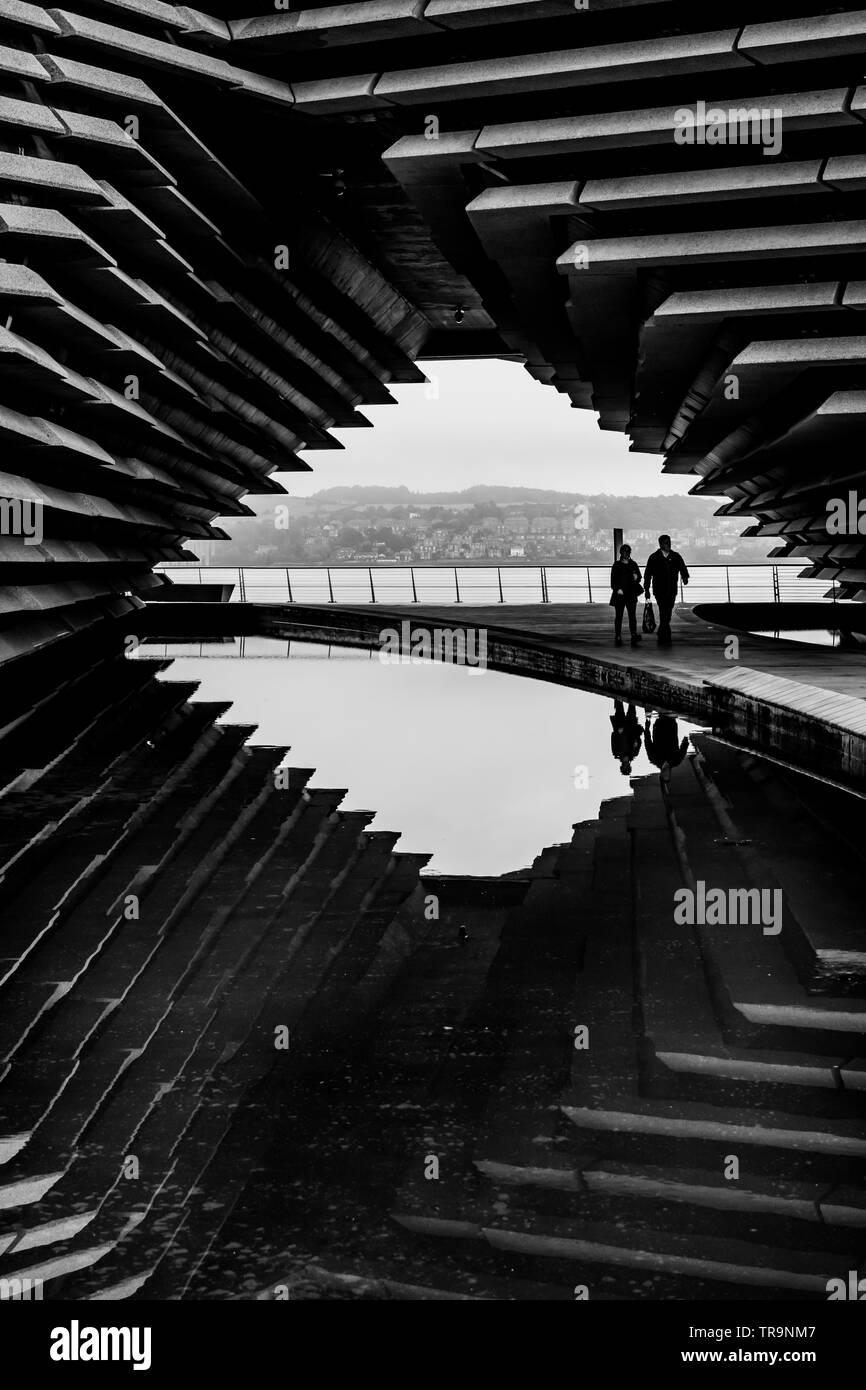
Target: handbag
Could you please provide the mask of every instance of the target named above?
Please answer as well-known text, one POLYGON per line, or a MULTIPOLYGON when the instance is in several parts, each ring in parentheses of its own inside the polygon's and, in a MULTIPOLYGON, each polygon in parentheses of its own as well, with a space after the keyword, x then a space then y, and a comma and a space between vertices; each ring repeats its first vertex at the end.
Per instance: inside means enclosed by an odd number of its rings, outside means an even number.
POLYGON ((653 633, 656 629, 656 620, 653 606, 651 602, 647 601, 644 607, 642 626, 643 633, 653 633))

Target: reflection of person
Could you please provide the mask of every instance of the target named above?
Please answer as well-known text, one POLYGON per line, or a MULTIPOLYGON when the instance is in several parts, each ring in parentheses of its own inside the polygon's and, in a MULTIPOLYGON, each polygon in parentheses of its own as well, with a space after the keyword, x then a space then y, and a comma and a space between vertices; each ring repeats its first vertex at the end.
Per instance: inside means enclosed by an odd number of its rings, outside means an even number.
POLYGON ((645 745, 647 754, 652 764, 664 772, 680 765, 686 757, 689 745, 688 738, 679 741, 677 720, 671 716, 660 714, 652 728, 648 720, 645 732, 645 745))
POLYGON ((647 594, 652 590, 659 608, 658 640, 661 645, 670 645, 671 637, 670 621, 678 590, 679 578, 685 586, 689 581, 689 573, 682 556, 671 549, 671 537, 663 533, 659 538, 659 549, 650 556, 645 569, 644 584, 647 594))
POLYGON ((614 714, 609 718, 612 726, 611 751, 614 757, 620 764, 622 775, 629 776, 632 770, 632 761, 640 754, 643 729, 639 722, 635 708, 631 703, 626 713, 622 700, 614 700, 614 714))
POLYGON ((637 631, 636 612, 638 596, 643 590, 639 566, 631 557, 631 547, 627 544, 620 546, 619 559, 615 561, 611 569, 611 594, 610 605, 614 607, 615 617, 615 645, 622 645, 622 630, 623 612, 627 611, 632 645, 636 645, 642 640, 637 631))

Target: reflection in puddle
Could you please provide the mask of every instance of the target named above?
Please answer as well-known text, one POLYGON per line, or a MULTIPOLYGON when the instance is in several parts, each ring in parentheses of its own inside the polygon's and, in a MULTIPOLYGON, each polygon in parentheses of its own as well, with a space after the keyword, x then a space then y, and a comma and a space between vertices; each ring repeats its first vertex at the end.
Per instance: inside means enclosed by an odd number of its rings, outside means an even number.
MULTIPOLYGON (((370 651, 247 638, 245 655, 289 657, 282 660, 238 660, 220 648, 175 659, 166 678, 200 680, 196 700, 232 700, 226 722, 257 724, 251 743, 290 745, 289 763, 316 769, 313 785, 347 787, 344 809, 376 809, 373 829, 400 830, 399 851, 432 853, 431 871, 444 874, 498 875, 526 867, 546 845, 570 840, 574 822, 596 818, 602 800, 629 792, 625 777, 647 775, 664 763, 674 767, 686 726, 677 732, 676 721, 627 706, 598 695, 496 672, 433 662, 386 664, 370 651)), ((175 656, 178 646, 148 645, 142 654, 175 656)))
POLYGON ((688 751, 689 741, 687 737, 680 739, 678 721, 670 715, 656 714, 649 710, 645 711, 645 722, 641 724, 637 708, 630 703, 627 709, 622 701, 614 700, 614 714, 609 717, 612 728, 611 751, 624 776, 631 776, 634 770, 633 764, 639 757, 642 745, 651 764, 665 775, 682 763, 688 751))

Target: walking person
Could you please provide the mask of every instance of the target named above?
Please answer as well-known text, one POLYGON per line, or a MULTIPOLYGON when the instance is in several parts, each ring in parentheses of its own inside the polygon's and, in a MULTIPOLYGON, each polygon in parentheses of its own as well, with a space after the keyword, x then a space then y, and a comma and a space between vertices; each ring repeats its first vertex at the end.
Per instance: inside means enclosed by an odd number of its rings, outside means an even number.
POLYGON ((689 749, 689 739, 679 740, 677 720, 671 716, 659 714, 652 728, 647 718, 644 739, 646 751, 650 761, 661 771, 674 769, 684 761, 689 749))
POLYGON ((651 554, 647 562, 644 578, 644 584, 648 597, 651 589, 659 608, 658 639, 660 645, 671 645, 671 616, 677 596, 680 577, 685 586, 689 581, 689 574, 682 556, 672 548, 670 535, 662 534, 659 538, 659 549, 651 554))
POLYGON ((627 543, 620 546, 619 557, 612 566, 610 579, 612 591, 610 605, 614 607, 615 618, 614 624, 616 646, 622 645, 622 628, 623 614, 627 611, 632 645, 636 646, 642 639, 637 630, 636 610, 638 598, 643 589, 641 582, 640 568, 631 556, 631 548, 627 543))
POLYGON ((627 776, 631 775, 633 762, 640 753, 642 741, 643 728, 638 719, 638 715, 634 705, 629 704, 627 712, 622 701, 617 699, 614 703, 614 714, 609 718, 612 727, 611 742, 611 751, 614 758, 620 765, 620 769, 623 775, 627 776))

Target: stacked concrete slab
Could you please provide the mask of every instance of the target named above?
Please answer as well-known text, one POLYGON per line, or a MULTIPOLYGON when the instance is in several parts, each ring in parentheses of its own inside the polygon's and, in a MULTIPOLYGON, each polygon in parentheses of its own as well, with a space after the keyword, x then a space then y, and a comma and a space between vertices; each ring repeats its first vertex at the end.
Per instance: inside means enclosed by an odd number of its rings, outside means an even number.
POLYGON ((248 746, 249 729, 222 721, 227 706, 191 700, 195 686, 164 678, 163 664, 140 657, 96 659, 0 738, 0 1278, 42 1281, 46 1299, 297 1297, 560 1299, 585 1286, 591 1297, 819 1297, 863 1257, 864 1085, 866 970, 857 853, 865 827, 859 798, 779 770, 708 738, 671 774, 635 781, 634 790, 499 885, 419 878, 427 856, 396 852, 394 833, 370 831, 371 812, 341 809, 344 792, 319 787, 278 748, 248 746), (698 883, 781 894, 780 932, 752 924, 677 923, 674 894, 698 883))
POLYGON ((597 0, 585 8, 568 0, 389 0, 240 15, 214 3, 214 14, 150 0, 85 0, 72 10, 6 0, 0 6, 0 424, 4 445, 0 547, 0 660, 15 660, 136 605, 154 587, 153 564, 185 556, 184 539, 218 536, 217 517, 244 514, 243 495, 279 491, 274 472, 300 467, 297 449, 335 448, 331 427, 366 423, 356 406, 390 401, 389 381, 418 381, 417 354, 518 356, 534 374, 677 470, 699 475, 695 490, 726 498, 721 511, 757 518, 751 533, 778 537, 777 555, 800 557, 849 597, 866 591, 866 553, 858 531, 829 534, 826 505, 857 492, 863 480, 858 444, 866 396, 860 311, 863 303, 866 17, 828 5, 749 3, 716 29, 678 0, 597 0), (677 112, 701 104, 777 117, 781 145, 676 145, 677 112), (23 533, 38 508, 39 536, 23 533))
POLYGON ((216 722, 228 706, 189 700, 195 685, 157 680, 160 662, 116 659, 97 663, 81 678, 75 702, 64 688, 0 745, 0 1278, 42 1281, 43 1297, 58 1297, 73 1273, 101 1298, 128 1297, 166 1262, 185 1285, 253 1170, 257 1148, 248 1129, 239 1152, 232 1122, 273 1069, 320 1073, 358 1018, 372 1011, 426 927, 419 873, 428 856, 394 852, 396 833, 367 831, 372 812, 340 810, 344 791, 307 786, 312 771, 283 765, 285 749, 247 746, 250 729, 216 722))
POLYGON ((238 15, 225 0, 209 13, 159 1, 83 0, 72 10, 6 0, 0 6, 0 404, 6 507, 0 539, 0 659, 13 661, 142 602, 158 561, 184 558, 184 539, 220 535, 216 518, 244 514, 244 494, 281 490, 272 474, 299 467, 298 449, 336 447, 330 428, 366 424, 357 406, 390 401, 389 382, 421 380, 417 356, 508 354, 642 449, 666 455, 665 468, 698 474, 696 491, 726 498, 721 511, 757 518, 751 533, 778 537, 777 555, 801 557, 849 598, 866 591, 866 559, 855 508, 852 534, 828 532, 827 504, 857 494, 863 479, 858 446, 865 405, 863 306, 866 13, 825 4, 749 2, 714 27, 682 0, 513 0, 379 0, 238 15), (676 144, 677 113, 701 104, 776 118, 781 143, 676 144), (21 530, 38 506, 39 537, 21 530))
POLYGON ((183 558, 186 537, 208 537, 308 449, 336 447, 331 429, 365 423, 356 406, 390 401, 389 383, 419 381, 418 356, 506 355, 684 473, 855 598, 866 590, 861 540, 827 535, 826 501, 862 485, 864 177, 866 13, 753 0, 712 31, 692 4, 614 0, 390 0, 244 16, 143 0, 83 0, 73 11, 0 0, 0 428, 4 444, 0 576, 0 1277, 42 1279, 49 1296, 84 1298, 239 1296, 302 1287, 398 1297, 637 1297, 739 1293, 815 1297, 862 1260, 864 961, 855 860, 864 829, 856 800, 802 786, 708 742, 664 784, 648 781, 536 860, 525 900, 429 925, 420 867, 301 768, 276 777, 284 750, 260 748, 144 660, 122 657, 158 561, 183 558), (781 936, 672 925, 672 892, 700 879, 783 889, 787 907, 781 936), (676 144, 674 113, 701 101, 782 113, 783 149, 676 144))
POLYGON ((266 152, 268 121, 295 103, 290 86, 233 64, 226 22, 168 4, 88 4, 72 12, 5 0, 0 12, 0 421, 4 509, 0 531, 0 663, 16 662, 110 617, 119 620, 159 583, 151 571, 156 562, 189 558, 184 539, 221 536, 215 518, 245 514, 244 495, 283 492, 273 473, 303 468, 297 450, 339 447, 330 427, 368 424, 355 406, 390 401, 389 382, 424 379, 412 360, 427 333, 424 319, 305 195, 301 180, 290 189, 292 146, 285 167, 269 171, 281 194, 271 198, 260 166, 252 189, 244 149, 255 137, 266 152))
POLYGON ((726 498, 720 513, 756 518, 746 534, 779 537, 773 555, 808 559, 807 575, 835 581, 844 598, 866 594, 866 545, 847 500, 865 489, 859 441, 866 406, 862 320, 864 248, 866 12, 823 3, 735 4, 716 25, 701 8, 671 0, 495 3, 476 0, 318 6, 232 21, 234 48, 291 80, 298 114, 313 114, 326 144, 353 122, 394 135, 382 157, 407 206, 363 158, 345 157, 346 225, 366 218, 385 255, 397 256, 401 232, 378 227, 379 211, 390 202, 393 222, 418 214, 437 255, 452 267, 450 306, 428 292, 418 268, 414 296, 435 323, 435 347, 444 354, 482 352, 498 334, 501 351, 523 356, 532 374, 599 414, 601 428, 627 431, 636 450, 662 453, 669 471, 698 474, 695 492, 726 498), (845 530, 828 526, 828 507, 845 499, 845 530), (684 112, 694 117, 693 143, 676 143, 684 112))
POLYGON ((864 1240, 863 1078, 866 1043, 866 960, 851 845, 863 826, 858 805, 700 737, 697 750, 668 775, 635 781, 633 795, 604 803, 598 820, 576 826, 572 842, 546 849, 533 864, 525 897, 504 916, 478 925, 462 949, 443 931, 405 962, 374 1029, 323 1095, 306 1085, 270 1091, 284 1122, 193 1285, 201 1297, 544 1300, 667 1299, 826 1300, 834 1281, 863 1260, 864 1240), (701 879, 713 887, 778 887, 784 904, 782 932, 765 936, 759 924, 677 924, 674 894, 701 879))

